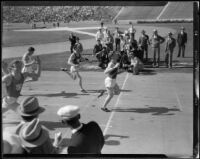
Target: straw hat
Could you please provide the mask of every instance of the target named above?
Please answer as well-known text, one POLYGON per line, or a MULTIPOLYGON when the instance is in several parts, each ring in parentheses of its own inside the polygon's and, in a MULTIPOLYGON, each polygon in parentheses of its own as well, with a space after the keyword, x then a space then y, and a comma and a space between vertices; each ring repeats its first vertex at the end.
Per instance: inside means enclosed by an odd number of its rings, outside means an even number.
POLYGON ((30 122, 24 124, 21 129, 19 133, 19 136, 21 140, 21 142, 24 147, 32 147, 30 148, 36 147, 41 145, 47 140, 49 136, 48 132, 45 127, 42 127, 39 121, 39 119, 35 119, 30 122))
POLYGON ((21 116, 35 116, 39 114, 44 111, 44 108, 40 107, 39 104, 38 99, 35 97, 32 96, 28 97, 23 100, 18 108, 18 111, 21 116))

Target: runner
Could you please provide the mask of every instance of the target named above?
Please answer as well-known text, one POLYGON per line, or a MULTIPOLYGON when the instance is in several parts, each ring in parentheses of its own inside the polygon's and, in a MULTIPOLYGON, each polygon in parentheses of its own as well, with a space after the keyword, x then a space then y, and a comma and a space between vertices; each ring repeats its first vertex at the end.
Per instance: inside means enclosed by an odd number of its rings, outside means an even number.
POLYGON ((119 95, 120 91, 118 84, 116 82, 117 75, 118 73, 118 69, 120 65, 120 62, 118 62, 119 55, 114 52, 111 52, 110 56, 111 60, 109 64, 108 65, 108 66, 104 72, 104 73, 108 75, 107 76, 105 80, 105 85, 108 95, 105 100, 103 107, 101 109, 104 111, 109 112, 110 110, 106 108, 106 107, 114 95, 119 95))
MULTIPOLYGON (((22 68, 22 62, 18 60, 13 60, 9 66, 9 69, 10 71, 2 77, 2 84, 4 84, 7 95, 3 98, 2 107, 2 114, 10 109, 11 109, 14 111, 16 111, 19 105, 17 102, 17 100, 20 95, 21 90, 24 82, 27 77, 31 77, 34 80, 38 80, 39 76, 40 76, 41 70, 40 60, 37 61, 38 66, 39 66, 36 73, 34 72, 30 73, 28 72, 21 72, 22 68)), ((2 71, 3 69, 5 73, 8 69, 6 65, 2 65, 2 71)))
MULTIPOLYGON (((36 61, 37 60, 33 59, 32 55, 34 54, 35 49, 32 47, 31 46, 28 50, 28 52, 23 55, 22 60, 24 67, 22 69, 22 73, 26 72, 30 73, 34 72, 34 67, 33 69, 34 65, 35 63, 36 65, 36 61)), ((28 80, 25 82, 30 81, 34 81, 31 77, 31 80, 28 80)), ((38 56, 37 59, 39 58, 38 56)))
POLYGON ((74 47, 73 52, 70 56, 68 60, 68 64, 71 66, 70 71, 66 68, 61 68, 61 71, 63 71, 67 73, 73 80, 76 80, 77 76, 79 79, 79 85, 81 89, 81 92, 87 93, 86 92, 83 88, 82 83, 82 78, 79 73, 80 63, 81 61, 85 60, 81 55, 79 51, 78 53, 74 47))

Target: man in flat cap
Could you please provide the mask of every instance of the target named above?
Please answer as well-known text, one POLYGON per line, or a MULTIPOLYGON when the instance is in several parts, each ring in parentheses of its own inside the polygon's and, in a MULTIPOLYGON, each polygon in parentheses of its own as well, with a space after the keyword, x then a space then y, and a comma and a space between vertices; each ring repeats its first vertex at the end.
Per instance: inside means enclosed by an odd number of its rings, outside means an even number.
POLYGON ((104 142, 104 137, 102 131, 99 126, 96 122, 92 121, 86 124, 82 123, 79 121, 80 117, 80 112, 79 114, 80 109, 78 106, 70 105, 66 105, 68 106, 61 107, 58 111, 57 113, 61 118, 62 123, 67 127, 71 129, 72 135, 67 148, 66 153, 71 154, 85 154, 83 153, 90 154, 101 154, 101 151, 103 147, 105 140, 104 142))
POLYGON ((187 33, 185 32, 185 28, 183 27, 181 27, 181 31, 178 33, 177 40, 178 45, 179 49, 178 52, 178 56, 176 57, 180 57, 182 51, 182 57, 186 56, 185 55, 185 46, 187 42, 187 33))

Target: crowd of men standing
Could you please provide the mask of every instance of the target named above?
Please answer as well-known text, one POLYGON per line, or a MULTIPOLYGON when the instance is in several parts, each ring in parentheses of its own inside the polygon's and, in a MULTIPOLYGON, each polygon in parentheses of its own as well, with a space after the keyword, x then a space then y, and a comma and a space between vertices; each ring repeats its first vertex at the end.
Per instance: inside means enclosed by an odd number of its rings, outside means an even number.
POLYGON ((149 57, 149 45, 151 48, 153 53, 153 57, 152 66, 155 67, 160 67, 161 63, 160 57, 161 53, 161 46, 165 41, 165 53, 164 51, 165 58, 164 60, 167 68, 172 68, 173 55, 175 47, 177 41, 179 49, 177 58, 182 52, 182 57, 185 57, 185 48, 187 41, 187 34, 184 27, 181 27, 181 31, 178 34, 177 39, 174 38, 172 32, 168 32, 167 37, 163 37, 159 34, 157 29, 154 29, 151 38, 147 35, 145 30, 142 30, 138 40, 138 42, 135 38, 136 30, 131 22, 130 24, 132 26, 126 30, 124 32, 120 31, 119 27, 115 27, 113 34, 107 27, 100 27, 97 32, 95 38, 97 42, 93 49, 93 56, 95 56, 99 62, 99 67, 105 69, 109 61, 108 55, 110 51, 114 51, 119 53, 121 57, 121 68, 127 68, 127 66, 132 66, 131 59, 136 57, 141 63, 145 63, 150 62, 149 57))

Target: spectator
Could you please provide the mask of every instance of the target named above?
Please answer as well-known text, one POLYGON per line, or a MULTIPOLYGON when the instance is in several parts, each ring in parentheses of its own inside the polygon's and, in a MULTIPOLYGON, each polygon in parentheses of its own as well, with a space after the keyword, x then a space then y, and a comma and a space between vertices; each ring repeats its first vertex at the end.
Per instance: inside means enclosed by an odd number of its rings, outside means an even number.
POLYGON ((20 106, 18 108, 18 112, 20 115, 22 119, 22 120, 15 128, 14 126, 14 130, 11 133, 18 135, 19 135, 20 130, 24 124, 31 121, 36 118, 38 118, 38 115, 44 111, 44 108, 40 107, 38 101, 39 100, 35 97, 31 96, 26 98, 20 103, 20 106))
POLYGON ((101 44, 103 44, 104 35, 101 28, 99 28, 96 34, 96 41, 99 40, 101 41, 101 44))
POLYGON ((123 53, 125 45, 125 42, 126 44, 124 37, 123 39, 123 35, 120 35, 120 53, 123 53))
POLYGON ((142 50, 142 54, 144 55, 145 53, 146 57, 146 61, 148 61, 148 45, 150 45, 149 36, 145 34, 145 30, 142 30, 141 33, 142 34, 139 38, 138 44, 140 49, 142 50))
POLYGON ((104 44, 105 44, 109 36, 108 33, 109 35, 108 31, 109 31, 107 27, 106 27, 104 31, 103 32, 103 40, 104 44))
POLYGON ((140 59, 140 58, 137 57, 137 52, 136 48, 133 47, 133 49, 131 53, 130 52, 131 65, 132 71, 134 75, 138 75, 141 70, 142 70, 144 66, 143 67, 143 63, 140 59))
POLYGON ((3 131, 3 154, 22 154, 24 153, 23 149, 21 145, 21 142, 19 136, 16 135, 6 131, 3 131))
POLYGON ((72 33, 70 33, 69 40, 71 43, 70 50, 72 55, 73 52, 73 49, 76 43, 76 36, 72 33))
POLYGON ((27 154, 53 154, 57 153, 56 149, 51 142, 51 138, 50 140, 48 129, 40 124, 39 119, 35 119, 30 122, 24 124, 21 129, 19 133, 19 135, 21 142, 22 146, 27 154))
POLYGON ((173 54, 174 49, 176 45, 176 40, 172 37, 172 33, 170 32, 169 31, 168 36, 166 41, 165 54, 166 52, 165 58, 166 66, 168 66, 168 68, 172 68, 173 54))
POLYGON ((81 42, 80 44, 79 37, 76 37, 76 42, 74 47, 74 51, 75 49, 77 53, 81 55, 82 55, 83 50, 83 46, 81 42))
POLYGON ((67 127, 71 129, 72 133, 71 140, 70 138, 69 144, 67 149, 67 153, 70 154, 100 154, 104 144, 104 139, 103 134, 99 126, 96 122, 92 121, 86 124, 82 123, 79 121, 81 116, 80 115, 79 110, 80 112, 80 108, 77 106, 72 105, 68 105, 60 108, 57 113, 61 118, 62 119, 62 123, 67 127))
POLYGON ((179 34, 178 32, 177 41, 179 49, 178 52, 178 56, 176 57, 180 57, 182 51, 182 57, 186 56, 185 55, 185 46, 187 42, 187 33, 185 32, 185 28, 183 27, 181 27, 181 30, 179 34))
POLYGON ((113 37, 110 32, 110 30, 108 30, 107 35, 108 35, 106 39, 105 40, 105 44, 107 47, 108 52, 111 51, 113 51, 113 45, 114 41, 113 37))
MULTIPOLYGON (((33 77, 31 78, 36 79, 40 76, 41 66, 39 61, 39 66, 37 72, 28 73, 28 72, 21 73, 22 67, 22 62, 17 60, 15 60, 11 62, 10 67, 10 73, 7 74, 2 77, 2 83, 4 83, 6 88, 7 94, 8 95, 3 98, 2 107, 2 114, 10 109, 11 109, 14 111, 16 111, 19 105, 17 102, 17 100, 20 95, 21 90, 24 82, 27 77, 33 77)), ((2 68, 3 70, 8 68, 2 68)))
POLYGON ((95 44, 93 51, 93 56, 96 56, 97 60, 100 61, 99 55, 103 48, 103 47, 99 39, 97 40, 97 44, 95 44))
POLYGON ((152 46, 154 55, 153 56, 153 67, 159 67, 160 65, 160 44, 162 44, 165 40, 164 38, 159 35, 158 36, 158 32, 155 28, 153 31, 153 34, 150 40, 151 46, 152 46), (156 54, 157 56, 157 62, 156 59, 156 54))
POLYGON ((102 50, 99 54, 99 60, 100 58, 99 63, 99 67, 102 67, 100 68, 105 69, 107 66, 109 62, 108 53, 106 46, 104 46, 102 50))
POLYGON ((131 25, 129 29, 128 28, 128 32, 130 37, 131 38, 135 39, 136 28, 135 30, 134 26, 132 22, 128 23, 131 25))
POLYGON ((116 27, 116 29, 113 34, 114 34, 114 47, 115 51, 120 51, 120 36, 121 32, 120 32, 118 27, 116 27))

